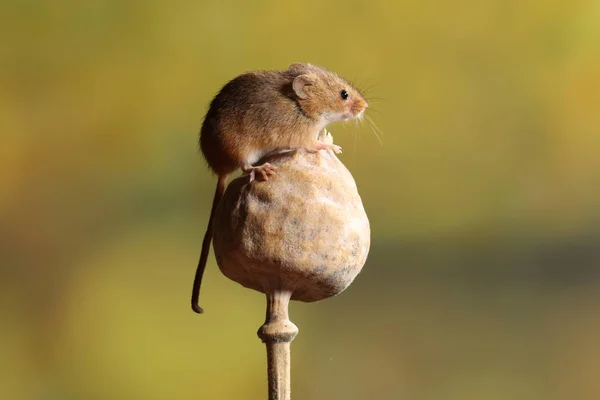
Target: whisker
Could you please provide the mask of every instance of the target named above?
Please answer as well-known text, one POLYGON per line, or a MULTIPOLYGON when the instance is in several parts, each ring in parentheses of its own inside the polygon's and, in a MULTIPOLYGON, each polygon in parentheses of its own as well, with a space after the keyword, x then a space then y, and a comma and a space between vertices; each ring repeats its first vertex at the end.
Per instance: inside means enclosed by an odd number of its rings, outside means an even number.
POLYGON ((382 147, 383 145, 382 139, 379 136, 375 129, 371 125, 371 129, 374 134, 379 142, 382 147))
POLYGON ((365 116, 377 130, 381 135, 385 135, 384 134, 372 118, 367 115, 365 115, 365 116))
POLYGON ((384 134, 383 132, 374 122, 374 125, 373 125, 375 129, 379 132, 379 133, 383 138, 384 134))
POLYGON ((374 85, 372 85, 364 89, 361 89, 362 94, 365 95, 371 90, 374 88, 374 85))
POLYGON ((357 139, 358 129, 355 129, 354 134, 353 152, 353 165, 356 165, 356 155, 357 143, 357 139))
POLYGON ((383 132, 379 129, 375 123, 369 116, 364 116, 367 118, 371 125, 371 129, 381 145, 383 146, 383 142, 379 134, 383 135, 383 132))

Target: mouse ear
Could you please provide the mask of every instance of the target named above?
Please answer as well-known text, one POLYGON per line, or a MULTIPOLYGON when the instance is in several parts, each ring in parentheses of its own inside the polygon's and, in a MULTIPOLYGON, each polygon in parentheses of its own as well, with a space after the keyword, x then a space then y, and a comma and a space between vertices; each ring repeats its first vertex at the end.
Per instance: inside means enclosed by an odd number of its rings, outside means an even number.
POLYGON ((294 91, 298 97, 302 99, 307 99, 308 95, 306 91, 306 86, 308 86, 312 85, 312 81, 309 77, 308 75, 298 75, 294 80, 292 86, 294 91))
POLYGON ((307 71, 314 67, 311 64, 307 63, 302 63, 299 62, 291 64, 288 68, 288 70, 293 71, 307 71))

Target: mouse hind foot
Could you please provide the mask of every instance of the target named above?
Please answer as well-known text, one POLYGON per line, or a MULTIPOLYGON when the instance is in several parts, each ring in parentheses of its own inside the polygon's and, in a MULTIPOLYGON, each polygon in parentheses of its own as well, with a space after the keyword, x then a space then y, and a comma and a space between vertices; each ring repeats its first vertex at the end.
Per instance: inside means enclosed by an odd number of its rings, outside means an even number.
POLYGON ((270 176, 274 175, 277 168, 269 163, 265 163, 259 166, 255 166, 249 165, 242 167, 242 171, 246 174, 250 175, 250 182, 256 179, 258 181, 267 181, 270 176))

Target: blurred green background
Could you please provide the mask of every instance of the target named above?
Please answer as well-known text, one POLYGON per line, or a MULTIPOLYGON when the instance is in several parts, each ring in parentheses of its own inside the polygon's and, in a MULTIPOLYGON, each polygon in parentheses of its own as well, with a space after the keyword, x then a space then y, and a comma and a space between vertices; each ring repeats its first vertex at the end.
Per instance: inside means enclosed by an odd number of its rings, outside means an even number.
POLYGON ((207 314, 198 317, 189 308, 189 295, 215 183, 197 150, 197 133, 210 99, 228 79, 251 69, 282 69, 294 61, 307 61, 330 68, 368 91, 370 116, 384 134, 381 146, 369 125, 340 124, 329 127, 344 152, 341 158, 354 175, 372 225, 372 248, 367 264, 352 286, 340 296, 315 304, 292 303, 291 318, 301 330, 292 347, 293 399, 600 399, 600 3, 579 0, 483 1, 273 1, 6 1, 0 6, 0 398, 9 400, 86 399, 266 399, 266 353, 255 333, 264 318, 265 298, 222 277, 211 255, 201 298, 207 314))

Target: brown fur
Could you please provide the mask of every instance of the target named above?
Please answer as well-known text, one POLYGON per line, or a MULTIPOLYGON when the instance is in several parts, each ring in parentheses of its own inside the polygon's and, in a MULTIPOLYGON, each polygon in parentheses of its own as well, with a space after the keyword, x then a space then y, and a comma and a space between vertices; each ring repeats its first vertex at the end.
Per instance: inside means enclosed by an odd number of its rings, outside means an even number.
POLYGON ((346 81, 330 71, 307 64, 292 64, 287 71, 259 71, 246 73, 228 82, 213 100, 207 113, 200 133, 200 147, 211 169, 217 174, 230 173, 245 165, 247 153, 257 150, 271 151, 283 148, 293 148, 312 143, 323 124, 321 120, 325 114, 348 112, 353 116, 365 108, 367 104, 360 92, 346 81), (306 75, 311 85, 305 88, 309 98, 304 99, 298 98, 292 87, 293 79, 300 75, 306 75), (347 101, 342 100, 339 94, 341 90, 347 90, 350 96, 347 101))

